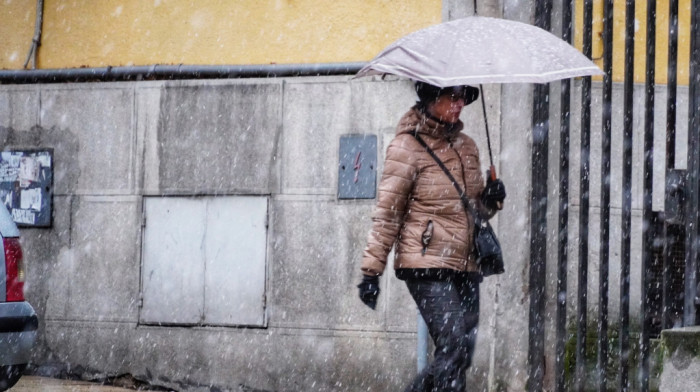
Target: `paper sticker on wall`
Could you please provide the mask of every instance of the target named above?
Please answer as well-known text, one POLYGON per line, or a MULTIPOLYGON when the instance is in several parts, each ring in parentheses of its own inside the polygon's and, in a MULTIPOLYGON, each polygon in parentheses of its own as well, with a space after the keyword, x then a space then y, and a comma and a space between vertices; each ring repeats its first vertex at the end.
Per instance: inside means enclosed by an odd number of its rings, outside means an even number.
POLYGON ((18 176, 21 189, 22 188, 28 188, 33 183, 38 181, 39 177, 40 165, 38 161, 33 157, 27 156, 23 156, 20 160, 19 172, 18 176))
POLYGON ((18 149, 16 150, 8 150, 0 152, 0 201, 11 213, 15 222, 20 226, 41 227, 51 227, 53 183, 52 183, 53 149, 18 149))
POLYGON ((27 189, 22 191, 21 196, 21 209, 29 210, 40 211, 41 207, 41 201, 42 197, 40 188, 34 188, 32 189, 27 189))

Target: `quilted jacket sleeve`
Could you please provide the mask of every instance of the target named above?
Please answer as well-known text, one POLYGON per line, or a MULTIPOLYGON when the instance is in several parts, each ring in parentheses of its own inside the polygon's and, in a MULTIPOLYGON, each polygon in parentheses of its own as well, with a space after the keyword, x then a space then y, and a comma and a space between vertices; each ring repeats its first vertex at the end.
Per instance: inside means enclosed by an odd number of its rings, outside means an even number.
POLYGON ((388 147, 382 177, 378 188, 377 203, 372 216, 372 226, 368 236, 366 248, 364 249, 361 267, 362 271, 365 275, 382 275, 387 262, 387 257, 396 240, 403 222, 404 214, 417 172, 417 168, 415 147, 417 143, 412 136, 404 134, 394 138, 388 147))

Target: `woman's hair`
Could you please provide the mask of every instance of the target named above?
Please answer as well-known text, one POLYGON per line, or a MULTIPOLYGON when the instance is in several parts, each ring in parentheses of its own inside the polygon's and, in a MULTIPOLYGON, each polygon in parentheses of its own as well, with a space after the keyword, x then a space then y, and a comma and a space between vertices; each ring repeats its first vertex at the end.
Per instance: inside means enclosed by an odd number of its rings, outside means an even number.
POLYGON ((441 88, 421 81, 415 81, 415 89, 419 99, 422 104, 426 105, 435 101, 442 95, 457 95, 463 97, 465 102, 465 106, 477 100, 479 96, 479 89, 468 85, 453 86, 441 88))

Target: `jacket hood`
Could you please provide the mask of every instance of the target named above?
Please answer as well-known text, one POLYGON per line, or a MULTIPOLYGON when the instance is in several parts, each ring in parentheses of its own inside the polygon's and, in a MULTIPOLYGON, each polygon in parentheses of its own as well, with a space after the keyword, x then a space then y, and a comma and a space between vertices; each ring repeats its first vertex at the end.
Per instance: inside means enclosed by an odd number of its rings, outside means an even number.
POLYGON ((464 126, 461 120, 453 124, 441 122, 423 111, 419 105, 414 105, 401 119, 397 127, 396 134, 398 135, 406 133, 416 133, 428 135, 437 138, 452 139, 460 133, 464 126))

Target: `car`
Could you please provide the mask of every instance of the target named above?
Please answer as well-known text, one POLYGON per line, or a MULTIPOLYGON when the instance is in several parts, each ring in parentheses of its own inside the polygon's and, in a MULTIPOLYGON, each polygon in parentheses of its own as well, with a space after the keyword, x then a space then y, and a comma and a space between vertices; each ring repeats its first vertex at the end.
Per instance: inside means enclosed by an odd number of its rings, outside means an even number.
POLYGON ((24 298, 24 282, 25 276, 23 254, 20 242, 20 233, 10 214, 4 205, 0 204, 0 348, 0 391, 5 391, 13 386, 20 378, 30 359, 32 350, 36 340, 38 328, 38 319, 34 309, 24 298))

